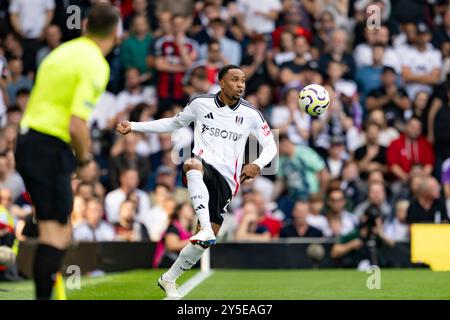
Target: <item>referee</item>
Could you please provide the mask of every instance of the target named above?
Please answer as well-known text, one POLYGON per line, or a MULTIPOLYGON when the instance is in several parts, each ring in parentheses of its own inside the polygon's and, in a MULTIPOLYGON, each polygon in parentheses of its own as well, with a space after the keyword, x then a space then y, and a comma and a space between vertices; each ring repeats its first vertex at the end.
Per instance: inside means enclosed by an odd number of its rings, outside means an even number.
POLYGON ((47 300, 51 298, 54 280, 71 239, 71 227, 69 217, 72 210, 73 198, 71 187, 71 177, 75 169, 81 175, 92 158, 90 151, 90 134, 87 122, 98 99, 104 91, 109 80, 109 66, 104 57, 112 50, 116 42, 119 18, 119 12, 114 6, 107 4, 100 4, 92 7, 87 18, 84 36, 65 43, 50 53, 42 63, 38 71, 35 85, 20 125, 20 133, 17 144, 16 157, 17 169, 23 178, 34 205, 38 222, 39 242, 34 260, 33 271, 37 300, 47 300))

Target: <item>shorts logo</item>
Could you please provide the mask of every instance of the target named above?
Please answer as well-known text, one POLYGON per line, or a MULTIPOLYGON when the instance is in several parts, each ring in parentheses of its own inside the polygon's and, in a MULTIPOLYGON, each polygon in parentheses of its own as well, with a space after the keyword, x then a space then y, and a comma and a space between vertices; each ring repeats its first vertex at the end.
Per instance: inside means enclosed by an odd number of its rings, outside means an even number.
POLYGON ((236 116, 235 121, 237 125, 241 125, 243 122, 243 117, 239 116, 236 116))
POLYGON ((197 211, 203 209, 205 209, 205 206, 201 204, 194 210, 197 211))

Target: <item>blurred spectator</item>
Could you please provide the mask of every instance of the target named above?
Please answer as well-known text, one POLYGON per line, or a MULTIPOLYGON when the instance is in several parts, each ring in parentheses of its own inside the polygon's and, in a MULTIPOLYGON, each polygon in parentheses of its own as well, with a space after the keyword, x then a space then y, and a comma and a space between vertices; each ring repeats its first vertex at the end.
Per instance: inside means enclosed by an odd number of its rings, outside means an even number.
POLYGON ((411 105, 406 92, 405 89, 397 85, 397 76, 395 71, 393 68, 384 66, 381 75, 381 86, 370 91, 368 94, 366 101, 366 107, 369 112, 373 110, 383 110, 386 114, 388 125, 392 126, 396 124, 397 121, 402 121, 404 117, 404 113, 409 109, 411 105))
POLYGON ((284 98, 280 105, 274 107, 271 112, 270 121, 272 127, 278 129, 281 133, 285 133, 294 144, 298 144, 307 145, 310 136, 311 124, 311 117, 302 109, 298 107, 298 87, 294 86, 295 87, 288 87, 284 93, 284 98))
POLYGON ((147 19, 143 14, 134 16, 130 30, 130 34, 128 38, 122 42, 120 51, 122 66, 125 70, 132 68, 138 69, 140 74, 145 75, 147 80, 149 77, 149 67, 146 59, 149 54, 150 47, 152 43, 152 38, 147 19))
POLYGON ((294 40, 294 46, 295 58, 282 64, 280 67, 281 72, 280 75, 280 80, 282 84, 287 84, 294 81, 302 83, 304 79, 302 73, 305 68, 306 64, 312 59, 310 45, 305 35, 297 35, 294 40))
POLYGON ((73 229, 73 239, 76 241, 113 241, 116 237, 113 226, 109 223, 102 220, 103 214, 103 207, 100 201, 96 198, 92 198, 87 202, 86 209, 86 215, 85 213, 86 220, 73 229))
POLYGON ((16 104, 16 95, 19 90, 23 88, 31 91, 32 85, 33 87, 33 82, 26 77, 22 75, 23 69, 23 64, 21 60, 17 58, 10 60, 8 67, 10 72, 10 76, 7 80, 7 86, 6 88, 9 100, 11 104, 16 104))
POLYGON ((195 38, 201 44, 200 51, 200 58, 207 59, 208 53, 208 45, 211 40, 215 40, 219 42, 219 44, 222 54, 227 60, 228 63, 238 65, 241 63, 242 55, 242 49, 240 45, 237 41, 231 39, 226 36, 226 23, 220 18, 215 18, 210 21, 208 27, 201 31, 195 38))
POLYGON ((277 199, 281 195, 284 190, 287 190, 289 200, 293 203, 297 200, 307 200, 312 193, 316 193, 323 190, 328 174, 326 170, 324 162, 315 151, 307 146, 297 145, 293 144, 285 134, 281 134, 279 138, 279 151, 280 157, 279 162, 279 166, 273 199, 277 199))
POLYGON ((340 264, 344 267, 358 267, 359 270, 363 270, 365 266, 374 265, 381 265, 383 262, 381 249, 384 247, 392 247, 396 244, 392 239, 388 238, 384 232, 383 227, 383 223, 380 212, 375 208, 369 207, 361 218, 361 222, 350 232, 340 237, 338 241, 331 249, 330 256, 334 259, 339 259, 340 264))
POLYGON ((345 164, 346 154, 344 137, 340 136, 333 136, 331 139, 331 145, 328 153, 328 157, 325 160, 325 164, 330 174, 330 179, 340 178, 345 164))
POLYGON ((450 132, 448 124, 450 123, 450 80, 445 83, 443 95, 440 97, 436 97, 433 101, 428 116, 428 140, 432 143, 434 143, 434 150, 436 157, 436 170, 437 168, 436 176, 440 176, 439 168, 444 160, 450 157, 450 132))
POLYGON ((329 61, 335 61, 340 63, 345 66, 344 74, 344 78, 348 79, 352 79, 356 71, 356 67, 355 62, 352 55, 347 52, 347 44, 348 38, 347 34, 344 30, 340 29, 336 29, 332 34, 329 43, 327 43, 327 48, 325 52, 320 58, 319 63, 323 71, 327 70, 329 61))
POLYGON ((29 0, 15 0, 11 2, 9 9, 11 24, 14 31, 23 38, 24 49, 30 58, 31 58, 29 62, 31 70, 26 69, 27 72, 36 70, 36 54, 40 46, 40 41, 44 39, 47 26, 49 26, 54 16, 55 2, 54 0, 41 0, 33 1, 33 5, 29 0))
POLYGON ((116 239, 121 241, 136 242, 140 242, 149 241, 149 236, 146 227, 141 223, 136 220, 136 203, 130 200, 126 200, 120 205, 119 216, 119 221, 113 225, 114 227, 116 235, 116 239))
MULTIPOLYGON (((330 85, 326 85, 325 88, 329 92, 331 101, 330 100, 330 105, 326 113, 324 113, 318 117, 313 118, 312 127, 312 145, 317 152, 325 159, 328 155, 328 150, 331 145, 331 140, 333 136, 346 136, 346 144, 350 149, 354 149, 359 137, 356 127, 355 128, 352 116, 357 116, 357 114, 345 108, 338 93, 330 85), (352 133, 357 135, 356 137, 352 137, 352 133)), ((334 63, 330 63, 331 67, 334 63)))
POLYGON ((448 223, 449 219, 444 201, 442 201, 440 194, 441 188, 437 180, 433 177, 424 177, 420 183, 418 190, 418 198, 412 202, 408 208, 406 222, 410 224, 415 223, 448 223))
POLYGON ((446 201, 447 212, 450 213, 450 158, 449 158, 443 162, 442 169, 441 181, 444 189, 444 194, 446 201))
POLYGON ((132 193, 136 193, 138 198, 138 218, 140 218, 148 211, 150 207, 150 203, 148 194, 143 191, 138 189, 139 179, 138 170, 134 168, 125 168, 120 174, 119 181, 120 187, 108 193, 105 198, 105 205, 107 221, 114 223, 118 222, 119 218, 119 209, 122 202, 132 193))
POLYGON ((419 23, 417 27, 417 36, 414 45, 402 52, 402 77, 406 84, 406 88, 409 98, 412 100, 419 91, 432 92, 432 86, 436 85, 440 80, 440 70, 442 66, 442 59, 441 54, 438 50, 434 49, 430 43, 431 37, 431 33, 427 25, 423 23, 419 23))
POLYGON ((385 173, 387 172, 386 163, 386 147, 379 145, 378 138, 380 133, 380 129, 379 125, 375 123, 369 122, 366 127, 365 136, 366 144, 362 146, 355 150, 354 154, 354 158, 357 162, 359 171, 363 179, 367 178, 369 172, 375 170, 379 170, 385 173))
POLYGON ((48 26, 45 31, 45 41, 46 45, 41 48, 37 51, 36 58, 36 64, 38 68, 39 66, 46 56, 53 50, 59 46, 62 42, 62 33, 59 27, 59 26, 53 24, 48 26))
POLYGON ((193 0, 158 0, 156 6, 157 13, 158 12, 164 11, 168 11, 170 12, 174 15, 186 16, 190 16, 194 11, 194 6, 195 4, 193 0))
POLYGON ((419 171, 428 176, 432 172, 434 163, 434 152, 432 147, 422 134, 422 126, 420 121, 417 118, 413 117, 406 123, 405 131, 401 136, 390 144, 387 150, 387 163, 390 171, 398 181, 406 182, 408 179, 411 172, 419 171))
POLYGON ((55 6, 54 0, 41 0, 33 1, 33 5, 27 0, 12 0, 9 9, 11 24, 13 28, 19 35, 25 39, 39 40, 44 38, 45 30, 52 20, 55 6))
POLYGON ((308 217, 310 214, 309 202, 305 201, 297 201, 294 206, 293 212, 292 213, 293 221, 281 229, 280 238, 293 237, 323 237, 322 231, 312 226, 308 222, 308 217))
POLYGON ((152 22, 154 16, 151 16, 152 10, 153 8, 150 7, 148 1, 146 0, 132 0, 132 9, 131 13, 130 13, 124 17, 123 22, 123 26, 125 30, 130 30, 130 28, 132 28, 133 19, 134 20, 136 16, 140 16, 144 17, 149 27, 152 22))
POLYGON ((240 15, 240 21, 246 33, 250 35, 261 34, 270 35, 275 29, 275 23, 282 8, 281 0, 262 0, 258 1, 246 0, 237 0, 237 9, 240 15))
POLYGON ((189 202, 185 202, 178 205, 175 210, 168 227, 164 233, 161 240, 158 243, 155 251, 155 255, 153 261, 153 268, 167 268, 175 261, 180 251, 189 243, 189 239, 192 235, 193 229, 193 224, 195 220, 195 214, 191 205, 189 202))
POLYGON ((137 148, 138 144, 141 139, 140 135, 136 133, 130 133, 119 140, 122 144, 121 152, 118 155, 114 156, 110 159, 110 166, 111 168, 109 172, 110 184, 111 188, 116 189, 119 185, 119 174, 126 168, 132 167, 137 169, 139 177, 139 184, 138 186, 141 190, 146 188, 148 176, 150 171, 150 163, 147 157, 140 156, 137 152, 137 148))
POLYGON ((85 199, 81 196, 79 195, 75 195, 74 198, 73 203, 73 207, 71 215, 71 223, 73 228, 75 228, 82 223, 85 222, 86 208, 86 203, 85 199))
POLYGON ((155 52, 155 67, 158 73, 157 91, 158 97, 159 112, 169 109, 174 104, 183 104, 187 101, 183 90, 182 81, 185 72, 197 58, 199 50, 198 43, 194 40, 186 36, 186 31, 188 27, 188 23, 185 17, 180 15, 174 15, 171 20, 172 26, 170 31, 163 36, 156 40, 154 48, 155 52))
MULTIPOLYGON (((15 202, 18 197, 25 191, 25 186, 23 181, 20 175, 16 172, 14 168, 11 168, 11 162, 6 154, 2 153, 0 156, 0 188, 6 188, 11 190, 12 201, 15 202)), ((29 160, 32 161, 32 159, 29 160)))
POLYGON ((311 195, 309 199, 309 213, 306 218, 307 224, 321 231, 324 236, 328 228, 328 221, 324 214, 324 203, 323 196, 318 193, 311 195))
POLYGON ((388 126, 384 111, 380 110, 374 110, 369 113, 368 121, 372 123, 378 124, 380 128, 380 132, 378 138, 378 143, 384 147, 388 147, 391 143, 391 142, 399 137, 399 132, 395 128, 388 126))
POLYGON ((321 13, 316 22, 316 35, 312 41, 313 53, 314 59, 318 60, 320 57, 320 53, 325 51, 327 44, 330 40, 330 36, 336 28, 336 23, 334 14, 331 12, 326 10, 321 13))
POLYGON ((284 63, 290 61, 291 61, 296 57, 295 50, 294 41, 295 43, 295 35, 292 33, 288 31, 283 31, 280 36, 280 46, 279 48, 275 48, 274 53, 274 60, 275 64, 279 67, 284 63))
POLYGON ((380 44, 374 44, 371 48, 371 52, 373 57, 371 63, 367 65, 359 66, 356 73, 355 79, 362 94, 363 99, 371 90, 377 89, 381 84, 381 77, 384 65, 383 63, 383 59, 385 52, 385 47, 380 44))
POLYGON ((399 200, 395 205, 395 217, 391 220, 387 220, 384 225, 384 228, 386 236, 394 241, 405 241, 405 242, 409 240, 409 227, 407 223, 406 224, 407 213, 409 205, 409 201, 405 200, 399 200))
POLYGON ((345 210, 346 201, 345 196, 343 191, 339 189, 332 189, 328 191, 327 200, 328 209, 326 214, 328 221, 328 228, 325 233, 325 236, 330 236, 334 237, 341 236, 345 235, 352 231, 357 226, 358 222, 358 217, 355 215, 345 210))
POLYGON ((375 59, 378 60, 377 63, 383 65, 391 67, 397 72, 400 72, 401 68, 401 63, 394 48, 390 47, 390 32, 387 25, 382 25, 378 28, 372 28, 366 25, 365 30, 367 42, 357 45, 353 54, 356 65, 360 68, 371 65, 375 65, 375 59), (375 47, 382 47, 385 49, 381 52, 377 52, 381 55, 375 57, 375 47))
POLYGON ((383 183, 379 183, 371 182, 368 187, 368 199, 359 204, 354 210, 354 214, 361 217, 364 213, 370 207, 376 207, 380 212, 383 220, 391 218, 392 209, 387 200, 385 191, 385 187, 383 183))
POLYGON ((21 111, 24 111, 28 102, 30 95, 30 89, 25 87, 21 87, 16 93, 15 98, 15 103, 18 108, 20 108, 21 111))
POLYGON ((362 192, 363 186, 363 182, 360 178, 357 165, 354 161, 347 161, 344 166, 342 172, 342 176, 340 180, 340 188, 344 191, 347 203, 346 206, 348 210, 353 211, 354 207, 360 202, 363 197, 362 192))
POLYGON ((120 121, 123 119, 128 119, 130 112, 134 109, 137 104, 144 102, 150 104, 154 104, 156 100, 154 88, 150 86, 143 86, 141 77, 138 68, 131 68, 126 71, 126 89, 122 91, 117 95, 116 108, 113 112, 116 117, 116 121, 120 121))
POLYGON ((437 28, 434 33, 433 40, 433 44, 436 48, 440 49, 445 42, 450 42, 450 8, 447 4, 447 7, 443 16, 443 18, 442 25, 437 28))
POLYGON ((94 187, 92 183, 84 181, 80 181, 76 187, 75 194, 80 197, 86 202, 93 198, 95 195, 94 187))
POLYGON ((226 64, 228 64, 226 59, 222 52, 219 42, 215 40, 211 40, 207 45, 207 54, 206 59, 200 60, 192 64, 192 65, 185 74, 183 81, 185 85, 185 91, 191 98, 198 94, 213 93, 217 93, 220 89, 218 82, 218 74, 221 68, 226 64))
POLYGON ((256 205, 250 202, 246 202, 242 208, 242 215, 240 223, 235 236, 235 240, 242 241, 267 241, 271 239, 271 234, 267 227, 260 223, 260 216, 258 212, 256 205))
POLYGON ((242 60, 241 65, 246 77, 246 94, 251 95, 255 93, 259 87, 265 84, 272 85, 271 69, 270 68, 275 66, 271 59, 266 59, 269 52, 268 49, 268 45, 261 35, 255 35, 249 44, 242 60))
POLYGON ((139 220, 143 223, 149 232, 150 240, 156 242, 160 241, 165 231, 169 225, 170 220, 176 206, 175 200, 171 194, 169 189, 166 185, 160 184, 156 185, 154 191, 152 195, 152 207, 148 209, 141 215, 139 220))

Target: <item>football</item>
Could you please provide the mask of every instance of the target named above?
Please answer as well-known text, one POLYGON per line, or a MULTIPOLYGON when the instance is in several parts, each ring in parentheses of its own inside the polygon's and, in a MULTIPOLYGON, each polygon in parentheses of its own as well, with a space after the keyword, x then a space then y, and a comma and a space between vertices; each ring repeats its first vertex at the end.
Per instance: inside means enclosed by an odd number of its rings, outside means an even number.
POLYGON ((312 116, 317 116, 325 112, 329 106, 330 100, 328 92, 325 88, 320 85, 314 84, 306 86, 300 91, 299 96, 299 107, 307 113, 312 116))

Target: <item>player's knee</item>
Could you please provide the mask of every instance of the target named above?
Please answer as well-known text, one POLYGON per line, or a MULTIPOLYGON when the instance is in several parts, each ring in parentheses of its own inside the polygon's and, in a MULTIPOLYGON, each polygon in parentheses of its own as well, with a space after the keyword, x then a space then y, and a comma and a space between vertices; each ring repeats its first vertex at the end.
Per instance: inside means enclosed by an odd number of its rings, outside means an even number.
POLYGON ((191 158, 187 160, 186 160, 183 166, 184 173, 185 172, 187 172, 191 170, 197 170, 202 172, 203 174, 203 166, 200 160, 199 160, 195 158, 191 158))

